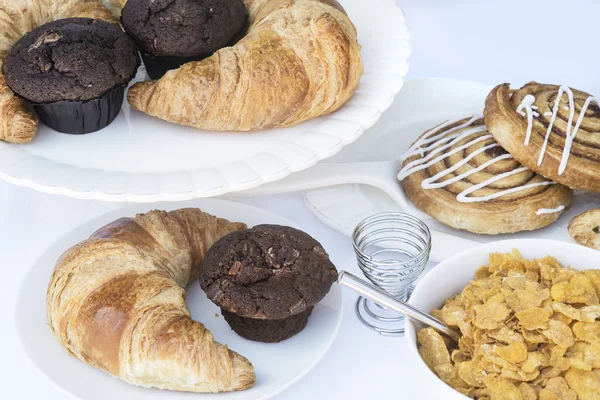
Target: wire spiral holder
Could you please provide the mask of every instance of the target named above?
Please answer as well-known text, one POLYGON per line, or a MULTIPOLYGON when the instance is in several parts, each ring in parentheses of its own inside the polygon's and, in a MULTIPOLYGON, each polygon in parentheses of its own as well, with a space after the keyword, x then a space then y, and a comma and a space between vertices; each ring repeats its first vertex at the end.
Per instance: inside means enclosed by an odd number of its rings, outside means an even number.
MULTIPOLYGON (((352 238, 358 264, 360 268, 368 280, 391 295, 403 301, 407 301, 414 287, 412 285, 421 274, 428 263, 431 249, 431 235, 428 227, 420 220, 407 214, 399 213, 382 213, 370 217, 361 222, 355 229, 352 238)), ((376 331, 381 335, 398 336, 404 334, 404 316, 383 307, 361 296, 356 302, 356 312, 358 317, 364 325, 376 331)))

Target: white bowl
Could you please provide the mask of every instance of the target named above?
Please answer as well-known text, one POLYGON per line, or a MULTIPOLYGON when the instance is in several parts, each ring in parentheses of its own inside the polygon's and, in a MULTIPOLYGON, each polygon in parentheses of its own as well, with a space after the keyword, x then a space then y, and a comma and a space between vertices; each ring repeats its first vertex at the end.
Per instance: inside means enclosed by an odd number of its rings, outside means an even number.
MULTIPOLYGON (((493 252, 509 252, 513 249, 518 249, 525 258, 540 258, 550 255, 559 260, 563 266, 570 266, 578 270, 600 268, 600 252, 579 245, 558 241, 535 239, 516 239, 496 242, 482 245, 449 258, 442 262, 430 271, 419 283, 411 296, 410 304, 424 311, 428 312, 443 305, 444 300, 455 294, 460 293, 474 276, 475 272, 480 266, 487 265, 489 254, 493 252)), ((423 378, 423 382, 432 393, 439 393, 438 398, 449 399, 468 399, 444 383, 425 365, 418 352, 417 345, 417 332, 422 327, 419 323, 410 322, 406 327, 406 337, 409 342, 409 349, 408 360, 423 378)))

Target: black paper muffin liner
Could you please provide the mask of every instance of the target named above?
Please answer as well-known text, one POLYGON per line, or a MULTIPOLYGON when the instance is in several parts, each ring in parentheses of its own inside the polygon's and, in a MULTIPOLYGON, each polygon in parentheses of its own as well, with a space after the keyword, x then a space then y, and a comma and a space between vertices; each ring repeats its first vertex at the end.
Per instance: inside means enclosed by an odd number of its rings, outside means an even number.
POLYGON ((234 332, 243 337, 250 340, 268 343, 275 343, 288 339, 302 331, 305 327, 314 307, 310 307, 301 313, 282 319, 268 320, 270 319, 254 319, 241 317, 222 308, 221 309, 222 315, 234 332))
POLYGON ((161 56, 156 57, 147 53, 140 51, 148 76, 153 80, 161 79, 168 71, 176 69, 189 62, 200 61, 208 56, 194 57, 188 57, 190 58, 183 57, 161 56))
POLYGON ((122 86, 108 92, 100 98, 88 101, 60 101, 48 103, 32 103, 25 100, 33 109, 42 123, 55 130, 62 133, 73 134, 86 134, 98 131, 108 126, 118 115, 123 104, 126 86, 122 86))

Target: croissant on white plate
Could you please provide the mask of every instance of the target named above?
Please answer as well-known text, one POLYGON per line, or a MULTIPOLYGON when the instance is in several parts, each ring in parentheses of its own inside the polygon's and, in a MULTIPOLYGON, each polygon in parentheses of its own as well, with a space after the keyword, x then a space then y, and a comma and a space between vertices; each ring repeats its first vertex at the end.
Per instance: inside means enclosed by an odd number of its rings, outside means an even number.
POLYGON ((66 251, 57 262, 47 293, 47 312, 49 325, 62 346, 71 354, 87 364, 102 369, 128 383, 146 387, 195 392, 218 392, 240 390, 251 387, 255 381, 255 374, 252 366, 248 360, 215 341, 212 334, 199 322, 192 320, 185 299, 185 285, 198 278, 200 264, 208 249, 218 240, 229 233, 247 228, 243 223, 234 223, 204 213, 197 209, 182 209, 170 212, 154 211, 131 218, 122 218, 100 229, 89 238, 66 251))
MULTIPOLYGON (((103 5, 101 0, 0 0, 0 70, 1 72, 3 62, 14 43, 27 33, 39 26, 58 19, 80 17, 106 20, 114 23, 118 22, 115 16, 103 5)), ((4 75, 0 72, 0 140, 15 143, 27 143, 32 141, 36 135, 38 123, 37 117, 27 108, 22 100, 16 96, 6 84, 4 75)), ((119 2, 124 3, 120 0, 104 0, 114 6, 119 2)))
POLYGON ((185 64, 178 69, 170 71, 159 80, 137 83, 129 90, 128 100, 135 109, 171 122, 214 131, 254 131, 272 128, 293 126, 303 121, 333 112, 346 103, 356 91, 363 69, 356 29, 340 4, 334 0, 244 0, 249 12, 250 24, 247 34, 235 46, 222 48, 209 58, 185 64))

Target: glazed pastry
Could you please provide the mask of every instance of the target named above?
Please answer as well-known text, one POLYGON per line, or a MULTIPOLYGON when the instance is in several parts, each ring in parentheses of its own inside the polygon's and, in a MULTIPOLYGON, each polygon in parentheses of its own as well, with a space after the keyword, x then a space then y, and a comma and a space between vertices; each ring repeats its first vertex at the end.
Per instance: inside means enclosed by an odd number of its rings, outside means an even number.
POLYGON ((600 251, 600 209, 595 209, 584 213, 572 219, 568 227, 569 233, 575 242, 581 245, 595 249, 600 251))
POLYGON ((554 222, 569 204, 572 198, 572 190, 548 180, 521 165, 497 143, 487 130, 481 115, 470 118, 448 121, 426 132, 414 143, 403 157, 403 165, 398 177, 407 196, 418 208, 442 223, 454 228, 481 234, 493 235, 538 229, 554 222))
POLYGON ((495 139, 520 162, 539 174, 573 189, 581 189, 600 193, 600 109, 597 99, 587 93, 569 88, 565 86, 548 85, 532 82, 517 90, 511 90, 509 84, 498 85, 487 97, 485 111, 485 122, 495 139))
POLYGON ((158 81, 136 83, 128 92, 128 99, 131 105, 138 110, 165 120, 206 130, 221 131, 254 131, 272 128, 293 126, 303 121, 333 112, 347 102, 356 90, 363 70, 356 30, 341 6, 334 0, 247 0, 250 18, 250 25, 247 35, 234 46, 223 48, 205 60, 186 64, 177 70, 171 71, 158 81))
POLYGON ((153 79, 160 79, 167 71, 178 68, 188 62, 201 60, 210 56, 219 49, 234 44, 242 36, 247 19, 247 10, 242 0, 129 0, 122 11, 122 23, 125 30, 136 42, 140 49, 148 75, 153 79))
MULTIPOLYGON (((112 13, 97 0, 0 0, 0 71, 5 58, 14 43, 29 31, 48 22, 63 18, 84 17, 118 22, 112 13)), ((13 94, 6 84, 4 75, 0 73, 0 140, 16 143, 27 143, 32 141, 37 131, 37 117, 28 110, 23 101, 13 94)))
POLYGON ((203 213, 197 209, 184 209, 171 212, 154 211, 131 218, 122 218, 100 229, 88 239, 67 250, 58 261, 48 288, 47 299, 48 322, 57 339, 68 352, 87 364, 99 368, 128 383, 146 387, 194 392, 218 392, 240 390, 251 387, 255 381, 254 369, 247 359, 214 341, 212 334, 200 323, 192 320, 185 299, 185 285, 198 278, 200 263, 208 249, 220 238, 234 231, 245 229, 245 224, 231 222, 203 213))
POLYGON ((136 74, 140 61, 135 45, 127 35, 116 25, 105 21, 86 18, 71 18, 54 21, 43 25, 22 37, 12 48, 5 60, 2 70, 9 88, 34 109, 41 122, 59 132, 78 134, 95 132, 109 125, 120 112, 126 87, 136 74))
POLYGON ((314 306, 324 298, 337 278, 337 272, 328 255, 319 243, 306 233, 290 227, 271 225, 261 225, 245 231, 236 231, 223 238, 210 249, 202 263, 199 281, 202 288, 213 302, 221 308, 224 317, 234 331, 247 339, 264 342, 277 342, 290 338, 304 329, 314 306))

